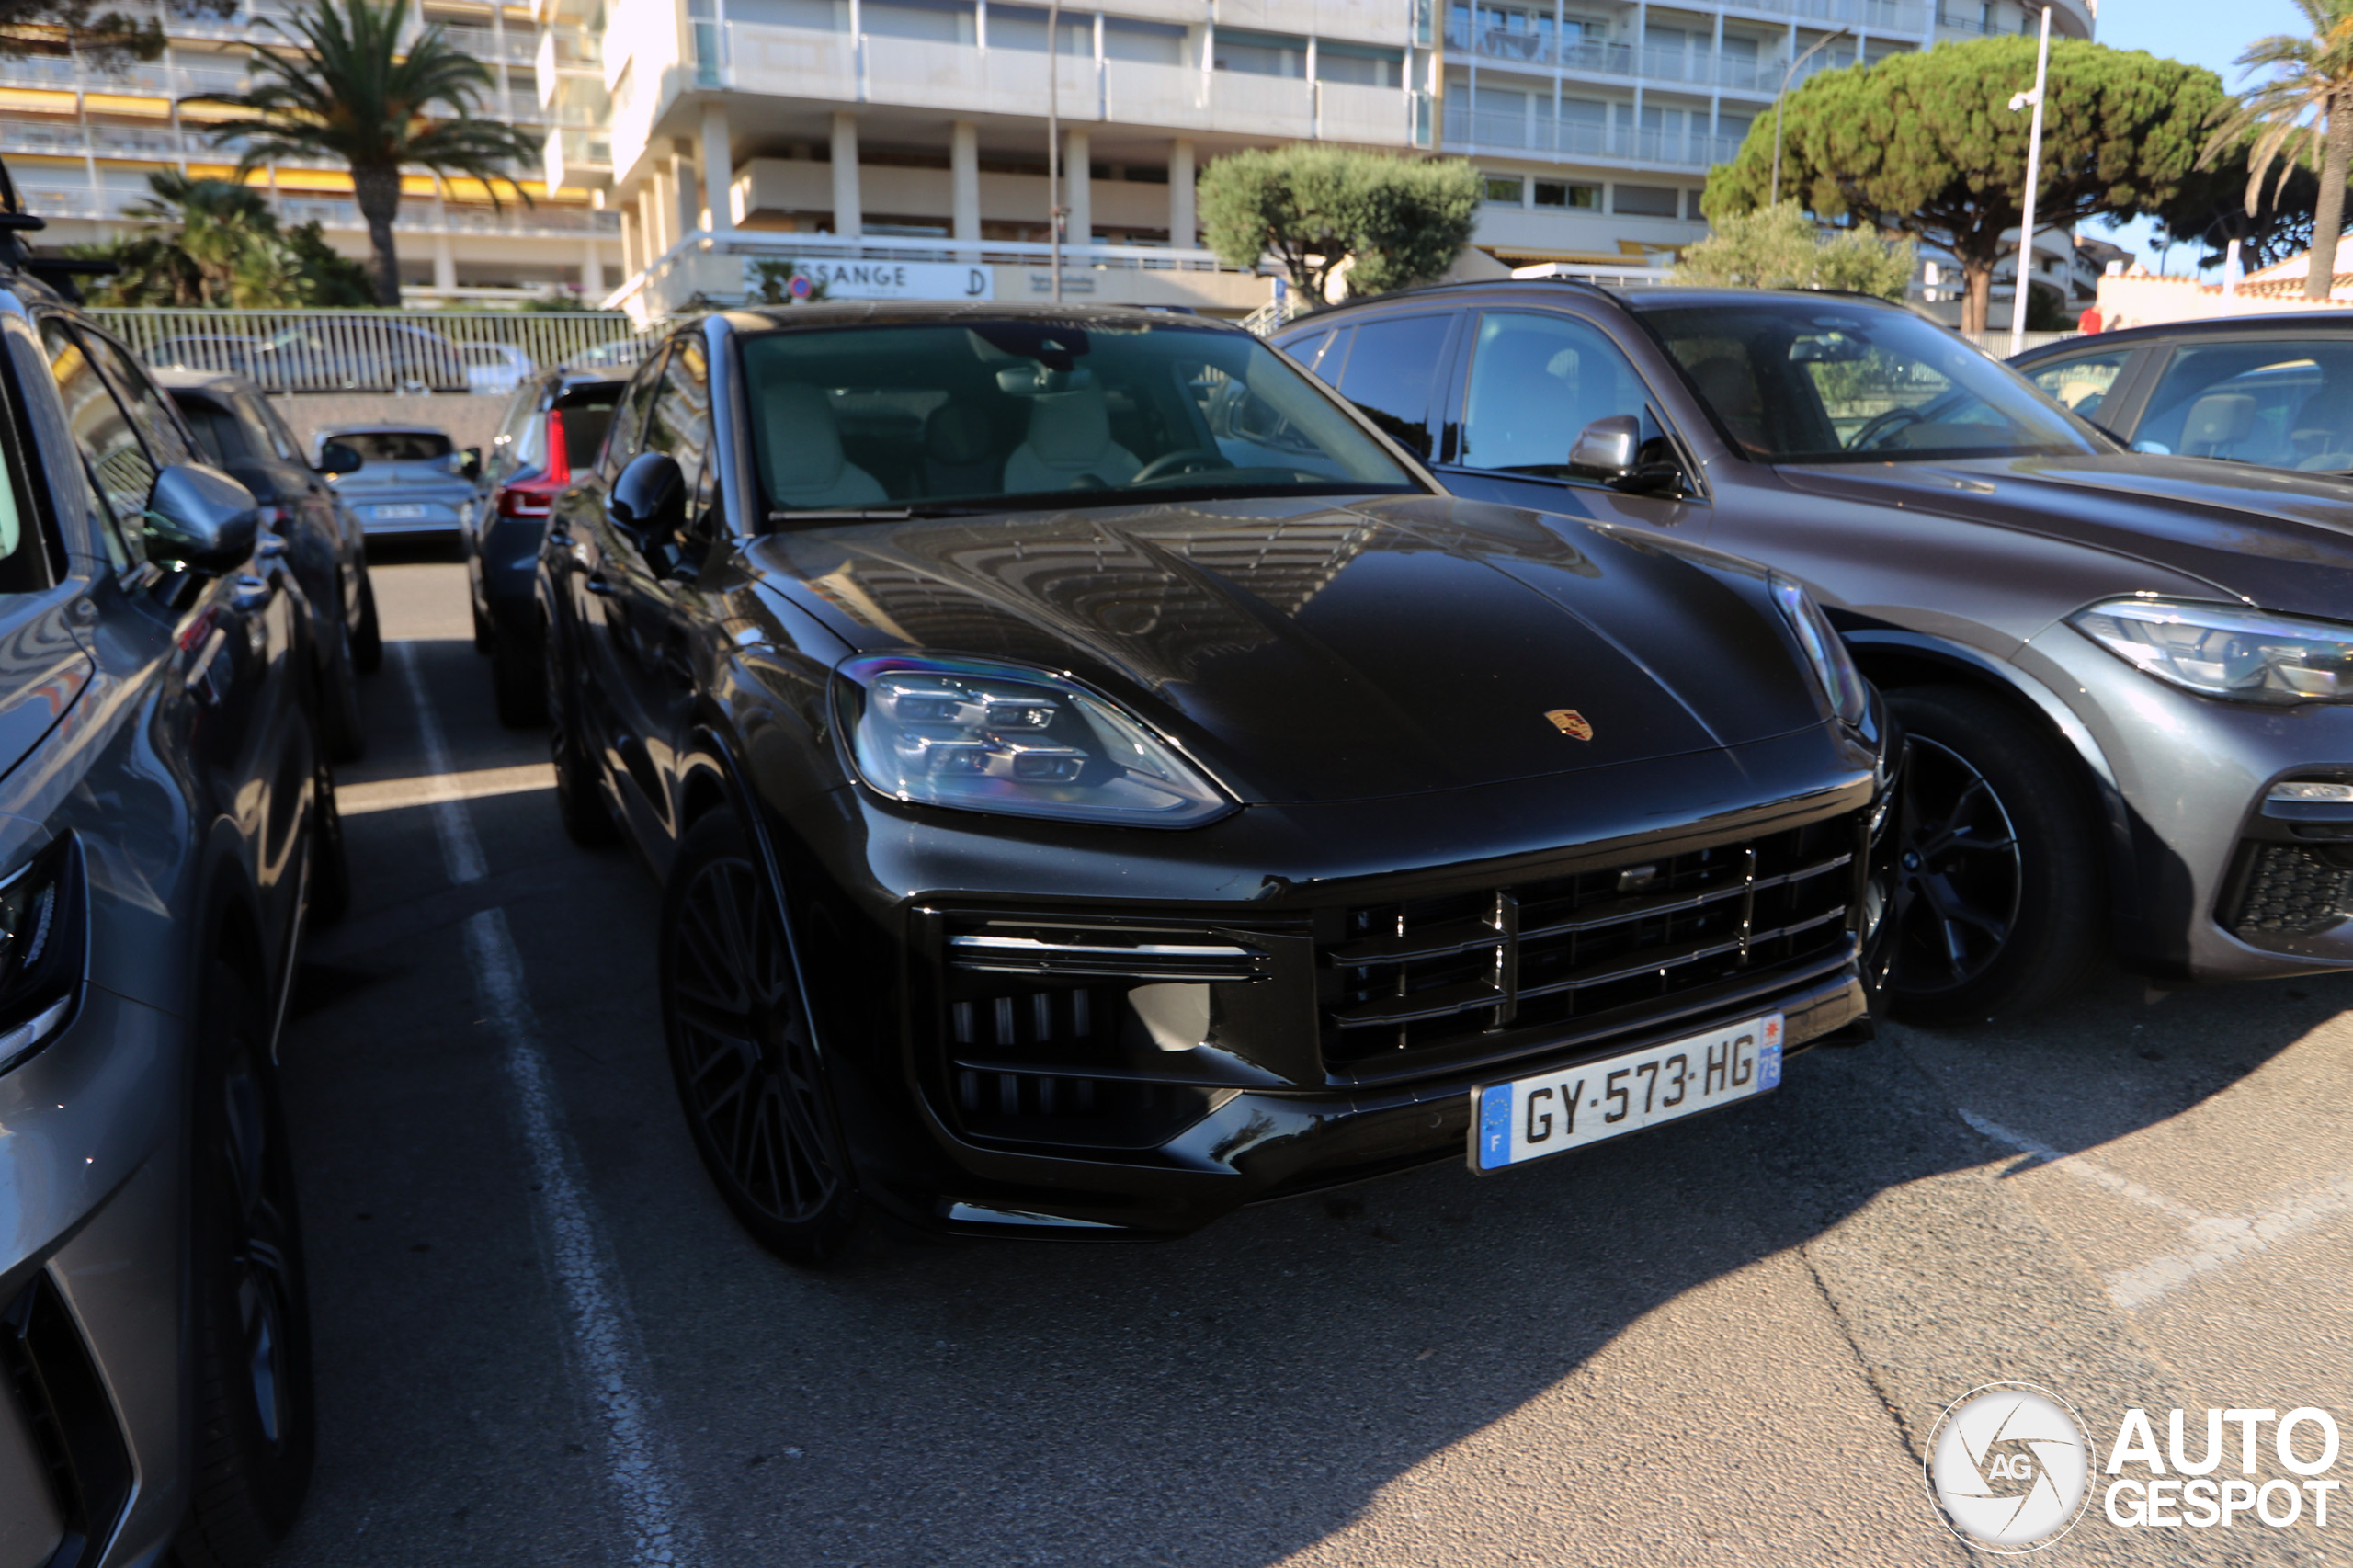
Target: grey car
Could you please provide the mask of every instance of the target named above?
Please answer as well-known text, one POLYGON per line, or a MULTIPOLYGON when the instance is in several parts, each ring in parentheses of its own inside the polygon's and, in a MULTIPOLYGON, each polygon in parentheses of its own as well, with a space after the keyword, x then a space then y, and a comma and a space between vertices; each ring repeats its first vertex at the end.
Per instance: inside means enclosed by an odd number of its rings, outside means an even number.
POLYGON ((273 1052, 303 925, 344 898, 339 832, 307 698, 313 634, 307 603, 245 488, 199 460, 169 399, 121 347, 0 258, 0 1568, 176 1562, 186 1568, 257 1562, 290 1525, 307 1487, 313 1437, 301 1248, 273 1052))
POLYGON ((445 430, 422 425, 356 424, 333 426, 319 433, 321 452, 330 443, 352 449, 361 460, 358 470, 335 476, 335 491, 351 508, 367 537, 443 534, 458 532, 475 496, 479 453, 460 452, 445 430))
POLYGON ((1606 290, 1588 285, 1529 281, 1439 287, 1315 313, 1277 335, 1283 347, 1430 462, 1454 492, 1704 543, 1776 567, 1813 591, 1910 736, 1899 823, 1897 1005, 1915 1017, 1961 1021, 2029 1007, 2057 994, 2104 947, 2161 984, 2281 976, 2353 966, 2353 488, 2327 477, 2131 451, 1955 335, 1895 305, 1852 296, 1686 290, 1606 290))

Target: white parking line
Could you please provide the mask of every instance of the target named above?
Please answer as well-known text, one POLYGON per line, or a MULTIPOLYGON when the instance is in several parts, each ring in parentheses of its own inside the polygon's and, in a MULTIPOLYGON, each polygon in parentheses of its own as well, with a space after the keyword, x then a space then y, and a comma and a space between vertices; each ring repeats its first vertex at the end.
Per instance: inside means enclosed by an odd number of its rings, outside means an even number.
POLYGON ((2111 1300, 2127 1311, 2145 1306, 2200 1275, 2218 1271, 2328 1218, 2353 1211, 2353 1171, 2332 1176, 2317 1187, 2239 1216, 2210 1216, 2080 1156, 2063 1153, 1962 1108, 1955 1108, 1962 1119, 1982 1135, 2128 1199, 2156 1210, 2183 1223, 2188 1247, 2136 1267, 2109 1272, 2105 1282, 2111 1300))
MULTIPOLYGON (((692 1558, 689 1532, 680 1505, 684 1494, 664 1462, 667 1446, 658 1437, 636 1326, 564 1123, 518 954, 503 908, 475 913, 465 924, 465 942, 476 991, 501 1039, 540 1225, 551 1242, 551 1260, 574 1354, 605 1431, 605 1472, 633 1538, 628 1562, 679 1568, 692 1558)), ((419 723, 436 826, 447 874, 454 884, 482 880, 487 870, 464 799, 450 785, 451 765, 438 720, 408 643, 392 645, 419 723)))

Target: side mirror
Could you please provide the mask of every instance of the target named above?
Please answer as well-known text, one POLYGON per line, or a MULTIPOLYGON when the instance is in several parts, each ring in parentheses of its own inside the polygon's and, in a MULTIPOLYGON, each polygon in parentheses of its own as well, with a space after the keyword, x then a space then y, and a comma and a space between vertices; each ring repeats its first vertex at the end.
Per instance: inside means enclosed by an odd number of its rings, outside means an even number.
POLYGON ((344 443, 331 440, 322 444, 316 467, 318 472, 331 475, 340 475, 358 471, 364 465, 362 456, 355 448, 344 443))
POLYGON ((1634 473, 1640 440, 1640 422, 1635 415, 1622 415, 1598 418, 1585 427, 1571 449, 1568 465, 1573 475, 1616 483, 1634 473))
POLYGON ((464 460, 460 472, 470 480, 479 482, 483 472, 483 449, 479 445, 463 449, 464 460))
POLYGON ((681 530, 685 523, 686 490, 682 472, 675 460, 664 452, 643 452, 631 461, 617 479, 608 498, 608 511, 613 522, 632 537, 642 549, 667 541, 681 530))
POLYGON ((154 553, 201 572, 216 574, 234 569, 253 556, 260 526, 258 505, 250 490, 217 469, 183 463, 165 468, 154 482, 146 519, 146 531, 154 553))

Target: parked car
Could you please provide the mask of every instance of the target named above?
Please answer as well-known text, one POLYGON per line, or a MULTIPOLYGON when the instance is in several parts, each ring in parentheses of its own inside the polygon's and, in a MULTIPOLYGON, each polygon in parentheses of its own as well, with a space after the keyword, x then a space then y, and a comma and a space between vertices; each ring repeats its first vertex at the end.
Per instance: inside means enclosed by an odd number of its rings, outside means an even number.
POLYGON ((369 537, 454 532, 461 528, 465 514, 474 499, 479 451, 460 452, 446 431, 435 426, 381 423, 338 425, 317 433, 321 460, 328 445, 339 445, 358 454, 361 462, 356 470, 333 475, 335 489, 359 520, 364 534, 369 537))
POLYGON ((1857 297, 1683 290, 1630 290, 1536 281, 1436 288, 1321 312, 1294 324, 1275 341, 1421 453, 1454 493, 1586 517, 1640 537, 1704 542, 1761 561, 1813 591, 1911 737, 1898 846, 1896 1004, 1920 1017, 1971 1021, 2048 1001, 2103 948, 2165 984, 2291 975, 2353 965, 2353 886, 2330 839, 2353 833, 2353 550, 2345 487, 2332 480, 2132 453, 1955 335, 1899 307, 1857 297))
POLYGON ((483 465, 479 498, 468 512, 463 541, 477 651, 490 655, 496 710, 503 722, 519 727, 545 722, 546 676, 536 585, 540 546, 555 496, 596 462, 623 382, 604 373, 558 370, 540 373, 516 389, 483 465))
POLYGON ((2144 453, 2209 458, 2305 472, 2353 475, 2353 311, 2169 323, 2066 340, 2019 355, 2010 365, 2075 413, 2144 453))
POLYGON ((1426 472, 1249 335, 1191 316, 1138 311, 858 304, 718 314, 676 333, 631 381, 598 464, 560 495, 541 555, 558 807, 576 838, 627 833, 667 880, 658 945, 668 1047, 690 1133, 719 1191, 755 1237, 803 1264, 835 1258, 868 1212, 948 1231, 1105 1238, 1179 1234, 1240 1204, 1452 1157, 1490 1171, 1770 1086, 1782 1054, 1864 1023, 1869 845, 1887 762, 1873 698, 1802 591, 1727 556, 1446 497, 1426 472))
POLYGON ((327 478, 357 471, 362 460, 351 447, 331 441, 323 447, 317 471, 304 461, 300 443, 253 383, 242 377, 193 371, 162 371, 156 379, 171 394, 204 460, 246 485, 263 509, 264 532, 283 541, 287 559, 309 602, 315 624, 321 722, 330 754, 337 762, 358 758, 365 746, 357 676, 381 665, 382 642, 360 525, 327 478))
POLYGON ((0 1562, 97 1568, 169 1561, 192 1568, 257 1562, 291 1524, 306 1489, 314 1442, 303 1256, 274 1055, 303 923, 341 902, 344 874, 332 787, 309 712, 311 613, 247 491, 200 460, 170 402, 129 351, 0 258, 0 1562))
POLYGON ((272 335, 256 354, 249 374, 271 392, 328 392, 348 390, 399 392, 469 392, 468 360, 457 344, 430 329, 358 314, 347 317, 318 316, 272 335))

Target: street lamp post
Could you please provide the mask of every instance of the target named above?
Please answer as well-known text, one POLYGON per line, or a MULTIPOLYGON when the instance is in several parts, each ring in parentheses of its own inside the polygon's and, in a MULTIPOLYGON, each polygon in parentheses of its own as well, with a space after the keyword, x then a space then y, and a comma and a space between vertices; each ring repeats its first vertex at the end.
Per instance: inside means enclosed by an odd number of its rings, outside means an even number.
POLYGON ((1775 131, 1769 206, 1778 206, 1782 142, 1782 101, 1792 75, 1813 55, 1837 40, 1851 35, 1852 28, 1843 28, 1821 39, 1793 59, 1786 69, 1775 99, 1775 131))
POLYGON ((2039 182, 2040 151, 2050 40, 2051 7, 2043 6, 2035 83, 2032 92, 2015 95, 2008 103, 2012 113, 2031 104, 2032 115, 2018 257, 2016 268, 2010 353, 2014 356, 2022 351, 2030 285, 2032 247, 2039 182))
POLYGON ((1050 0, 1047 45, 1049 85, 1048 105, 1049 138, 1049 189, 1051 299, 1057 307, 1063 300, 1062 237, 1065 213, 1061 199, 1061 152, 1058 119, 1059 35, 1060 0, 1050 0))

